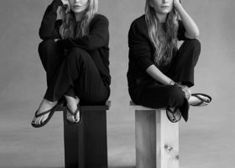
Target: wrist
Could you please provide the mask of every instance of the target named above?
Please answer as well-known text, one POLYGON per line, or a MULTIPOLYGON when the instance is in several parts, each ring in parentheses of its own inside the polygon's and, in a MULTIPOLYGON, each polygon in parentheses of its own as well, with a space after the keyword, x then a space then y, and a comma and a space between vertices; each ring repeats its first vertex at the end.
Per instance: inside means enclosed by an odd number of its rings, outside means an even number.
POLYGON ((172 86, 176 84, 177 83, 172 80, 170 80, 170 83, 169 81, 168 85, 172 85, 172 86))

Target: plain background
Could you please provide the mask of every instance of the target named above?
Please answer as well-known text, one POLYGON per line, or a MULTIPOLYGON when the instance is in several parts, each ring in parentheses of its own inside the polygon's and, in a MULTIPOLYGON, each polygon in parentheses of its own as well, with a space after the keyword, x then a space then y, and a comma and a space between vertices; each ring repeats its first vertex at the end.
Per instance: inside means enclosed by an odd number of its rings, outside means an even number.
MULTIPOLYGON (((40 129, 31 128, 30 123, 46 89, 46 80, 44 71, 37 52, 39 42, 38 31, 44 10, 51 0, 10 0, 1 2, 0 12, 0 86, 0 168, 15 168, 21 167, 35 168, 64 167, 63 148, 63 134, 62 113, 56 114, 48 125, 40 129)), ((180 160, 182 168, 211 168, 230 167, 234 165, 235 147, 234 143, 235 135, 235 117, 234 106, 235 100, 234 96, 235 82, 234 78, 235 70, 235 49, 234 45, 235 33, 235 22, 234 15, 235 4, 234 0, 184 0, 183 5, 195 20, 200 28, 200 40, 202 44, 202 52, 195 73, 195 86, 192 92, 204 92, 210 94, 213 98, 213 102, 207 107, 190 109, 190 117, 188 123, 181 121, 180 140, 180 160)), ((127 90, 126 74, 128 59, 127 33, 132 20, 144 13, 144 0, 99 0, 100 12, 106 15, 110 22, 110 63, 112 79, 111 108, 108 112, 108 125, 109 163, 110 167, 135 167, 134 124, 134 112, 129 110, 129 96, 127 90)))

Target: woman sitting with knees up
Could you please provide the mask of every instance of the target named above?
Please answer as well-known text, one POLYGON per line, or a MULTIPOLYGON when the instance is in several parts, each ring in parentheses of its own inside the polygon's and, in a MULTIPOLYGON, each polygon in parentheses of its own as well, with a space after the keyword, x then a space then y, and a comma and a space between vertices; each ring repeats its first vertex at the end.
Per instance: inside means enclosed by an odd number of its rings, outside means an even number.
POLYGON ((200 42, 196 39, 199 35, 199 30, 196 24, 189 14, 188 14, 179 0, 146 0, 145 11, 144 15, 134 20, 130 28, 128 37, 129 51, 129 66, 127 75, 129 91, 130 96, 134 103, 145 106, 155 108, 166 108, 166 112, 169 120, 172 122, 176 122, 180 120, 182 115, 186 122, 188 119, 188 115, 189 105, 198 106, 207 105, 211 100, 210 96, 200 93, 191 94, 190 87, 194 86, 194 69, 198 60, 200 52, 200 42), (182 45, 178 48, 177 42, 182 39, 183 41, 182 45))
POLYGON ((62 102, 66 102, 66 118, 68 122, 74 124, 78 123, 80 119, 79 106, 81 104, 92 105, 104 105, 110 94, 110 85, 111 79, 109 71, 109 38, 108 21, 106 17, 97 13, 98 7, 98 0, 54 0, 47 8, 43 18, 39 32, 40 36, 43 41, 39 44, 39 54, 47 76, 47 89, 43 99, 40 104, 31 123, 33 127, 42 127, 49 121, 62 102))

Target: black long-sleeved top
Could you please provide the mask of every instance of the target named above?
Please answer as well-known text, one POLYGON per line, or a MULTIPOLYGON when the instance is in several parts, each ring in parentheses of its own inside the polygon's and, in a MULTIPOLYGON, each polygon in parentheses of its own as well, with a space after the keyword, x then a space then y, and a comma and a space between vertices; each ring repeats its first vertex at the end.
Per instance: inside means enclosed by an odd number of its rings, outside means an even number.
POLYGON ((111 79, 109 67, 109 28, 108 30, 109 24, 108 19, 104 16, 100 14, 96 14, 90 23, 89 28, 89 34, 80 38, 74 39, 61 39, 59 32, 59 27, 63 21, 59 20, 56 20, 57 16, 57 8, 64 4, 59 0, 53 0, 51 4, 47 8, 43 17, 39 31, 39 35, 42 40, 53 39, 59 39, 58 43, 59 43, 63 46, 68 49, 76 47, 86 50, 90 55, 93 59, 97 67, 106 86, 109 86, 111 82, 111 79))
MULTIPOLYGON (((147 25, 145 18, 145 15, 142 15, 142 16, 134 20, 131 25, 128 36, 129 54, 129 65, 127 75, 129 89, 134 88, 137 86, 138 81, 145 81, 152 80, 151 76, 147 75, 146 69, 150 66, 154 64, 154 58, 155 48, 151 41, 149 37, 147 25)), ((179 21, 178 38, 178 40, 183 40, 187 38, 184 36, 185 30, 185 29, 181 21, 179 21)), ((161 70, 163 67, 159 66, 157 67, 161 70)))

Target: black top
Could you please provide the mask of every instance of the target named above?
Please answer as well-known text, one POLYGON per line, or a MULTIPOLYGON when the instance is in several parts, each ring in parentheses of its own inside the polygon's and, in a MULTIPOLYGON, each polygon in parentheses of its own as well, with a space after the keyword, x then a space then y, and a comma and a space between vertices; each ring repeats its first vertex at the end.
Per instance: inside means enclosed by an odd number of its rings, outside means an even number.
POLYGON ((57 16, 57 8, 64 4, 59 0, 53 0, 51 4, 47 8, 43 17, 39 31, 39 35, 42 40, 53 39, 60 39, 58 42, 67 49, 71 48, 76 47, 86 50, 90 55, 93 59, 97 67, 106 86, 109 86, 111 82, 111 79, 109 67, 109 29, 108 31, 109 24, 108 20, 105 16, 98 14, 95 15, 91 22, 89 26, 89 35, 84 36, 80 38, 74 39, 61 39, 59 32, 59 28, 62 22, 61 20, 56 20, 57 16))
MULTIPOLYGON (((145 15, 142 15, 142 16, 134 20, 131 25, 128 36, 129 54, 129 66, 127 74, 129 88, 135 88, 139 80, 140 81, 152 80, 152 77, 147 74, 146 69, 150 66, 154 64, 154 58, 155 48, 151 41, 149 37, 148 32, 147 24, 145 19, 145 15)), ((185 34, 185 29, 183 25, 182 21, 179 21, 178 38, 178 40, 183 40, 187 38, 183 35, 185 34)), ((159 66, 156 65, 161 71, 164 67, 159 66)))

